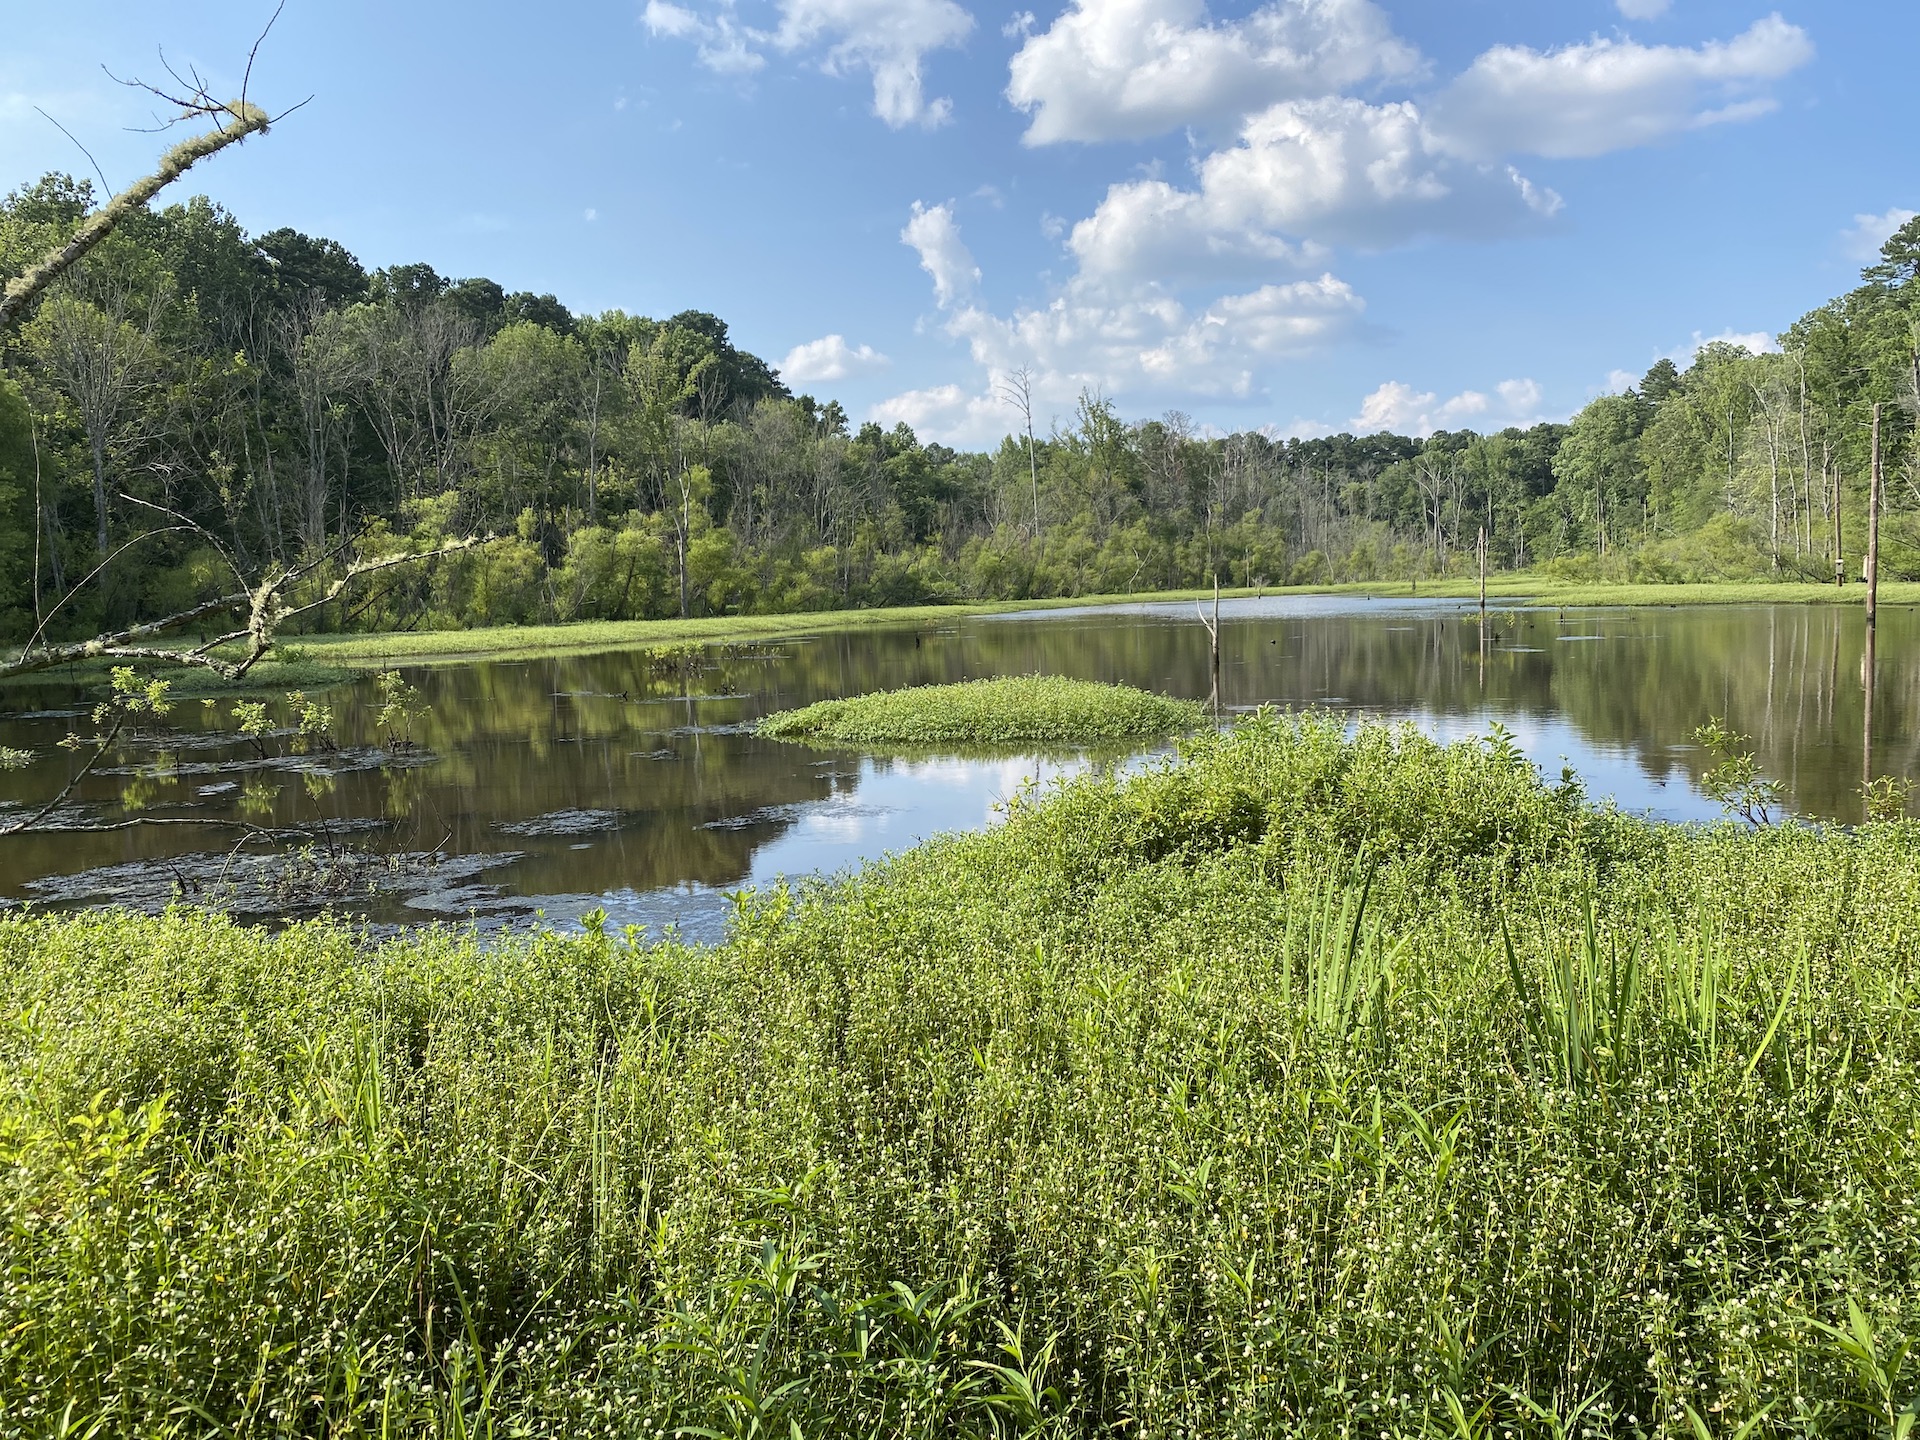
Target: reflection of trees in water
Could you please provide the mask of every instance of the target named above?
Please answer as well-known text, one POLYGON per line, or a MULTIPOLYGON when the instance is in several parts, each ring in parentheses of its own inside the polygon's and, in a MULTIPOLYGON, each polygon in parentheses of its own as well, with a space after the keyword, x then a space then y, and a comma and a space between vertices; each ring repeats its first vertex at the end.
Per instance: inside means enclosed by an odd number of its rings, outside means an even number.
MULTIPOLYGON (((1566 720, 1592 743, 1633 755, 1650 777, 1664 777, 1676 766, 1696 781, 1710 763, 1691 743, 1692 729, 1714 715, 1750 737, 1767 771, 1782 780, 1798 812, 1850 821, 1859 818, 1865 720, 1860 668, 1865 626, 1854 608, 1759 606, 1590 612, 1518 611, 1495 615, 1484 653, 1476 619, 1458 611, 1380 613, 1363 617, 1227 619, 1223 629, 1223 702, 1231 707, 1277 702, 1447 714, 1503 713, 1566 720)), ((882 687, 1035 671, 1127 682, 1197 699, 1209 693, 1208 650, 1204 629, 1195 621, 1129 616, 976 623, 949 635, 860 635, 821 637, 773 675, 767 709, 882 687)), ((1920 772, 1920 612, 1883 612, 1876 671, 1874 773, 1920 772)))
MULTIPOLYGON (((512 884, 525 894, 739 884, 758 850, 791 827, 794 807, 825 800, 858 775, 853 760, 728 732, 766 713, 840 695, 990 675, 1041 672, 1129 683, 1200 700, 1209 692, 1207 635, 1193 619, 1135 615, 967 622, 829 634, 772 647, 776 660, 729 656, 711 670, 662 679, 640 652, 411 672, 432 706, 417 735, 436 762, 400 772, 356 771, 280 788, 272 819, 280 824, 404 815, 393 843, 455 852, 524 851, 512 884), (564 811, 616 811, 615 829, 586 834, 516 835, 499 826, 564 811), (751 813, 763 817, 744 827, 714 827, 751 813)), ((1478 624, 1457 610, 1254 620, 1224 616, 1222 698, 1225 705, 1338 703, 1342 708, 1563 718, 1592 742, 1634 755, 1652 777, 1678 766, 1697 780, 1709 759, 1689 747, 1692 728, 1714 715, 1745 734, 1800 813, 1857 820, 1865 749, 1861 614, 1816 606, 1497 614, 1483 655, 1478 624)), ((1875 773, 1914 775, 1920 765, 1920 616, 1906 608, 1881 614, 1873 743, 1875 773)), ((17 894, 26 878, 204 850, 207 841, 189 831, 50 836, 0 850, 0 889, 17 894)), ((201 779, 155 781, 142 803, 235 814, 239 788, 201 798, 201 779)), ((372 706, 352 690, 333 698, 344 747, 369 744, 372 706)), ((69 721, 0 724, 0 741, 47 750, 69 721)), ((121 780, 101 776, 79 798, 102 807, 118 804, 121 780)), ((126 758, 150 764, 151 746, 126 758)), ((239 744, 208 756, 239 758, 239 744)), ((191 725, 199 706, 176 712, 191 725)))
MULTIPOLYGON (((1483 706, 1544 718, 1559 714, 1591 742, 1632 753, 1650 776, 1664 776, 1675 764, 1696 781, 1711 761, 1690 745, 1691 730, 1713 715, 1750 737, 1766 770, 1784 783, 1796 812, 1850 821, 1860 818, 1865 716, 1860 669, 1864 628, 1859 612, 1817 606, 1577 613, 1534 612, 1512 629, 1495 626, 1482 677, 1477 626, 1457 621, 1415 621, 1412 633, 1337 624, 1296 625, 1289 649, 1296 669, 1276 686, 1264 683, 1257 663, 1229 671, 1229 700, 1246 704, 1291 685, 1294 698, 1310 701, 1317 689, 1358 706, 1469 714, 1483 706), (1562 640, 1563 635, 1597 635, 1601 640, 1562 640)), ((1908 610, 1881 619, 1874 716, 1874 772, 1913 775, 1920 766, 1920 620, 1908 610)), ((1228 641, 1252 649, 1258 632, 1249 625, 1228 641)), ((1194 646, 1189 683, 1200 683, 1202 659, 1194 646)))

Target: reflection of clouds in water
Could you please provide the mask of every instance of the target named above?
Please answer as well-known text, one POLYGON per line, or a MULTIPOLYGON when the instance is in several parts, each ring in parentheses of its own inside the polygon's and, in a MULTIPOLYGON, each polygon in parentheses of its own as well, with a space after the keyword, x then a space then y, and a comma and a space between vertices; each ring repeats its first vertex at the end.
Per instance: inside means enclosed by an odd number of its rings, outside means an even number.
POLYGON ((917 815, 937 810, 941 823, 915 831, 921 837, 943 830, 982 828, 999 822, 1006 799, 1030 785, 1047 788, 1059 779, 1085 773, 1090 762, 1082 755, 1051 756, 1026 755, 984 758, 949 756, 862 762, 858 794, 867 797, 884 792, 890 811, 917 815), (949 792, 951 805, 929 792, 949 792))
POLYGON ((818 810, 803 815, 796 830, 800 838, 838 844, 856 844, 866 837, 888 830, 891 811, 873 806, 857 805, 840 806, 829 803, 818 810))
MULTIPOLYGON (((896 761, 892 767, 893 772, 922 783, 952 785, 969 785, 975 776, 978 766, 962 758, 948 756, 925 759, 908 759, 896 761)), ((862 780, 870 779, 876 772, 873 761, 863 762, 862 780)))
POLYGON ((1614 800, 1627 812, 1648 814, 1661 820, 1687 822, 1715 820, 1721 816, 1720 807, 1698 792, 1684 768, 1674 762, 1657 771, 1635 747, 1592 739, 1570 720, 1519 713, 1500 713, 1490 709, 1472 714, 1441 715, 1428 711, 1404 711, 1399 718, 1410 720, 1423 732, 1444 743, 1489 736, 1494 722, 1505 726, 1524 755, 1554 781, 1563 765, 1570 766, 1590 797, 1598 801, 1614 800))
POLYGON ((907 848, 939 833, 987 828, 1002 819, 1005 800, 1032 782, 1044 788, 1059 778, 1084 772, 1090 764, 1083 756, 1022 756, 980 758, 956 756, 862 758, 854 786, 823 801, 793 806, 793 826, 754 853, 747 883, 762 887, 783 876, 835 873, 907 848))
MULTIPOLYGON (((1223 597, 1220 602, 1221 620, 1281 620, 1299 618, 1360 618, 1412 614, 1425 616, 1467 612, 1475 608, 1475 601, 1452 597, 1423 599, 1412 595, 1396 597, 1343 594, 1326 595, 1288 594, 1257 597, 1223 597)), ((1211 609, 1211 597, 1201 600, 1151 601, 1112 605, 1078 606, 1007 612, 997 616, 981 617, 980 623, 1039 622, 1120 616, 1141 616, 1189 621, 1194 619, 1196 602, 1206 609, 1211 609)), ((1489 615, 1502 615, 1522 607, 1509 603, 1489 603, 1489 615)))

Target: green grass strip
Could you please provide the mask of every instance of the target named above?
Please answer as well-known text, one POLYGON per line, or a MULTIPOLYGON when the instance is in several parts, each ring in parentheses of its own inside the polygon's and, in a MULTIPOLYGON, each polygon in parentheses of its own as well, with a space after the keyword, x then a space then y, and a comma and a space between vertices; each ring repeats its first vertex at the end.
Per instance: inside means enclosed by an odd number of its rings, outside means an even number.
MULTIPOLYGON (((1211 599, 1211 591, 1172 592, 788 614, 634 621, 601 621, 396 634, 287 637, 286 643, 307 659, 332 666, 377 670, 395 664, 446 665, 485 659, 538 658, 691 642, 737 642, 876 628, 952 623, 961 618, 1034 610, 1211 599)), ((1744 604, 1864 604, 1864 587, 1790 583, 1650 584, 1585 584, 1520 573, 1489 577, 1489 602, 1550 607, 1619 606, 1645 607, 1744 604)), ((1443 581, 1378 581, 1312 589, 1223 590, 1223 599, 1313 595, 1470 600, 1477 594, 1477 581, 1460 577, 1443 581)), ((1882 606, 1920 604, 1920 583, 1883 583, 1882 606)))
POLYGON ((988 746, 1012 743, 1084 744, 1168 735, 1196 728, 1205 716, 1201 705, 1147 693, 1129 686, 1037 675, 908 688, 818 703, 761 720, 758 732, 772 737, 842 745, 915 747, 954 744, 988 746))

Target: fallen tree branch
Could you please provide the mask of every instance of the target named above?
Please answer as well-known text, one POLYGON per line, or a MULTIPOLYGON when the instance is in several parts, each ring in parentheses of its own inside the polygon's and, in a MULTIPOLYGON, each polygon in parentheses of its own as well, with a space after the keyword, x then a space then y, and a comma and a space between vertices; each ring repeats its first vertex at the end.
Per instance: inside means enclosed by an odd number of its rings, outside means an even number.
POLYGON ((344 573, 326 586, 319 598, 291 607, 286 602, 286 592, 341 552, 337 551, 270 576, 255 587, 199 603, 167 617, 83 641, 29 649, 12 660, 0 663, 0 679, 40 672, 68 664, 92 660, 156 663, 208 670, 228 680, 239 680, 272 650, 283 624, 324 606, 365 577, 394 568, 458 553, 488 542, 492 537, 465 537, 425 552, 404 552, 349 562, 344 573), (246 624, 192 648, 172 648, 141 643, 184 629, 212 616, 235 611, 246 614, 246 624), (223 646, 245 642, 248 650, 240 660, 223 659, 211 653, 223 646))
MULTIPOLYGON (((136 816, 117 821, 81 824, 64 824, 56 827, 56 833, 107 833, 141 827, 185 827, 239 829, 249 833, 242 839, 263 839, 275 841, 304 838, 312 839, 318 832, 305 828, 260 827, 244 821, 215 817, 162 817, 136 816)), ((23 825, 0 831, 0 836, 10 835, 27 828, 23 825)))
POLYGON ((64 788, 32 815, 1 830, 0 835, 12 835, 32 829, 65 802, 106 753, 124 725, 127 717, 123 712, 116 717, 111 729, 98 739, 93 753, 69 779, 64 788))

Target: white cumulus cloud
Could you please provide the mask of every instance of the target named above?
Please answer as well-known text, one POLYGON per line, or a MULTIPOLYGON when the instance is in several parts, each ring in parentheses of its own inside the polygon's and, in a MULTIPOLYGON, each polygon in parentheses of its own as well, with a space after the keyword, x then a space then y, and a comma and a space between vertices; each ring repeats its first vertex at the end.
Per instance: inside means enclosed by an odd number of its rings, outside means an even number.
POLYGON ((1755 355, 1779 352, 1780 348, 1774 336, 1765 331, 1741 332, 1727 329, 1713 335, 1707 335, 1700 331, 1694 331, 1690 340, 1656 357, 1670 359, 1683 370, 1693 363, 1699 351, 1710 345, 1723 344, 1740 347, 1755 355))
POLYGON ((823 383, 836 382, 882 370, 890 364, 888 357, 865 344, 851 346, 842 335, 835 333, 797 346, 789 352, 779 366, 784 380, 800 383, 823 383))
POLYGON ((1436 144, 1417 106, 1409 101, 1378 106, 1346 97, 1276 104, 1245 122, 1239 145, 1209 154, 1197 165, 1196 186, 1187 190, 1155 178, 1113 185, 1094 214, 1074 227, 1068 245, 1088 276, 1154 277, 1166 280, 1267 268, 1278 262, 1321 260, 1326 240, 1381 246, 1424 233, 1486 234, 1551 216, 1562 206, 1559 195, 1528 180, 1511 167, 1460 162, 1436 144))
POLYGON ((1880 214, 1855 214, 1853 226, 1843 231, 1841 236, 1846 257, 1863 265, 1874 263, 1879 259, 1882 246, 1890 236, 1916 217, 1918 212, 1900 207, 1893 207, 1880 214))
POLYGON ((1538 413, 1544 398, 1543 387, 1531 378, 1506 380, 1498 383, 1495 389, 1506 414, 1512 417, 1531 417, 1538 413))
POLYGON ((936 125, 951 117, 951 102, 946 98, 925 99, 921 66, 927 53, 959 44, 972 31, 972 16, 952 0, 780 0, 782 20, 777 39, 783 49, 795 50, 821 43, 828 44, 827 63, 832 70, 865 69, 873 79, 875 113, 890 126, 936 125))
POLYGON ((1433 128, 1447 148, 1464 157, 1486 159, 1516 153, 1558 158, 1594 156, 1649 143, 1711 124, 1752 118, 1774 107, 1764 87, 1811 61, 1815 50, 1807 32, 1776 15, 1762 19, 1734 39, 1691 47, 1643 45, 1629 39, 1599 38, 1547 52, 1503 44, 1485 52, 1444 90, 1430 111, 1433 128))
POLYGON ((767 38, 761 33, 741 24, 727 6, 708 14, 666 0, 648 0, 642 19, 654 36, 693 41, 696 45, 698 58, 707 68, 721 74, 749 74, 763 67, 766 62, 758 47, 767 38))
POLYGON ((757 26, 740 18, 733 0, 708 0, 697 8, 667 0, 648 0, 642 18, 652 35, 695 42, 700 62, 719 73, 748 73, 763 67, 768 49, 789 53, 820 52, 822 65, 831 73, 866 72, 872 80, 874 113, 891 127, 940 125, 951 116, 950 100, 925 97, 922 72, 927 54, 959 44, 973 29, 973 17, 953 0, 775 0, 771 26, 757 26))
POLYGON ((901 232, 901 240, 919 253, 921 265, 933 279, 937 304, 944 309, 971 295, 980 277, 979 269, 961 236, 950 204, 928 206, 915 201, 908 223, 901 232))
POLYGON ((1423 392, 1402 381, 1387 381, 1363 399, 1358 414, 1348 424, 1353 434, 1366 435, 1383 431, 1425 437, 1439 430, 1475 429, 1483 432, 1537 423, 1544 390, 1537 382, 1529 378, 1504 380, 1495 386, 1493 396, 1469 388, 1443 401, 1436 392, 1423 392))
POLYGON ((1112 393, 1147 388, 1221 397, 1251 395, 1255 388, 1255 369, 1261 362, 1315 351, 1352 330, 1365 306, 1347 283, 1325 274, 1317 279, 1264 286, 1192 307, 1167 294, 1145 289, 1119 298, 1072 283, 1045 304, 1018 307, 1005 316, 972 304, 950 315, 948 332, 967 342, 973 362, 990 373, 1004 374, 1026 364, 1041 374, 1041 390, 1065 401, 1087 388, 1112 393))
POLYGON ((1365 304, 1349 285, 1329 274, 1283 284, 1271 283, 1189 304, 1151 283, 1126 286, 1075 276, 1046 301, 998 313, 978 298, 980 275, 947 206, 916 206, 901 239, 917 251, 934 284, 946 334, 964 343, 980 381, 976 388, 949 384, 907 391, 875 406, 872 417, 888 424, 904 421, 928 437, 956 443, 982 443, 1007 432, 1010 420, 1000 389, 1005 377, 1024 366, 1033 374, 1037 416, 1069 414, 1081 392, 1244 398, 1257 394, 1259 371, 1279 359, 1318 352, 1356 330, 1365 304))
POLYGON ((1203 0, 1075 0, 1043 33, 1029 34, 1011 63, 1008 99, 1031 115, 1027 144, 1147 138, 1187 126, 1225 124, 1279 101, 1327 96, 1374 78, 1412 76, 1423 67, 1418 51, 1395 36, 1387 16, 1370 0, 1271 0, 1243 19, 1214 21, 1203 0))

